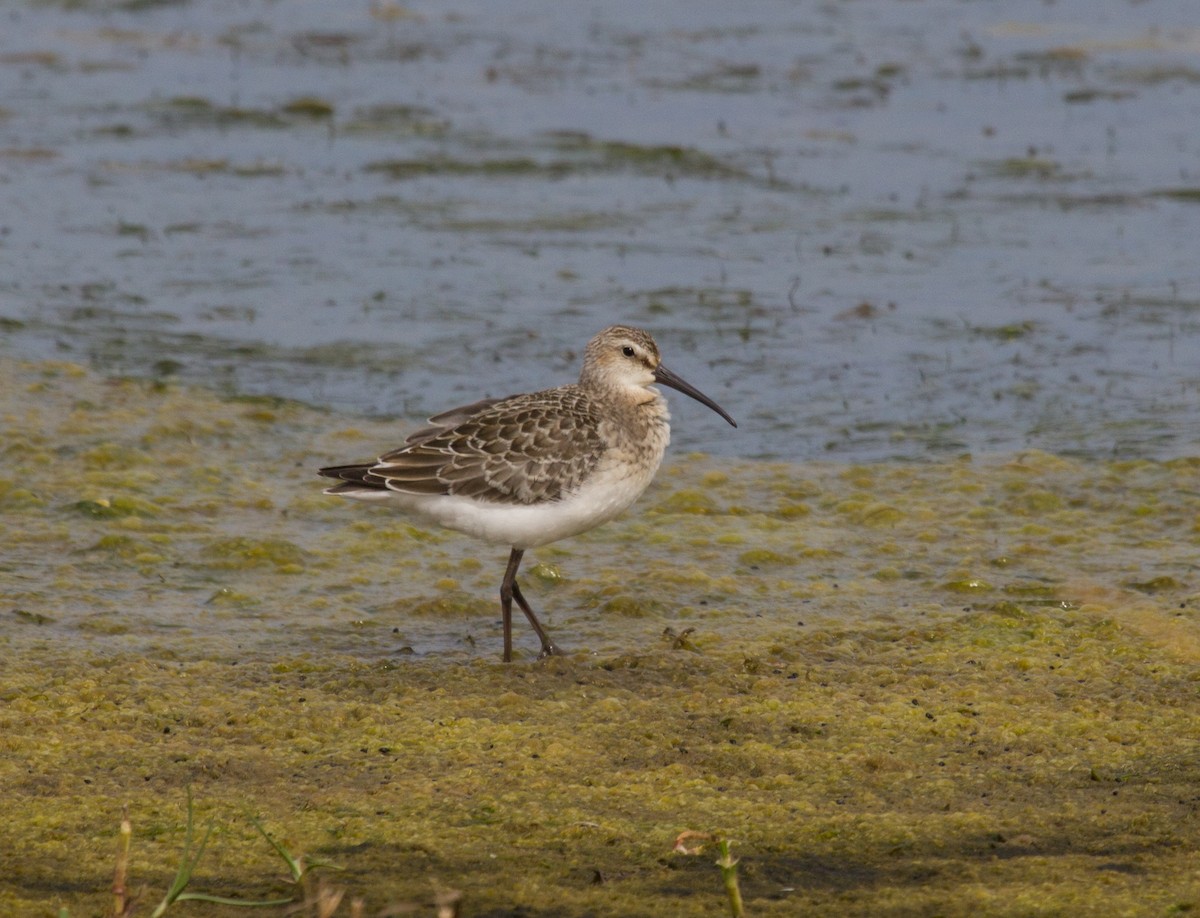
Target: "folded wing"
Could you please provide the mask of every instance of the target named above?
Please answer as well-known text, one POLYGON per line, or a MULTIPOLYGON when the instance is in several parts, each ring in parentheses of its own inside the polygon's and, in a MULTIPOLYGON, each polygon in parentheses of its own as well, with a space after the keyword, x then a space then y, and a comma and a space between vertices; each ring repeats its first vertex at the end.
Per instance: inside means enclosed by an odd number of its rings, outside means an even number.
POLYGON ((577 489, 599 462, 604 446, 598 432, 599 422, 589 397, 573 385, 505 399, 486 400, 442 413, 407 438, 406 445, 381 457, 376 463, 321 468, 321 474, 342 481, 328 493, 342 494, 364 490, 389 490, 416 495, 458 495, 488 502, 517 505, 559 500, 577 489), (546 424, 546 417, 554 417, 554 423, 546 424))

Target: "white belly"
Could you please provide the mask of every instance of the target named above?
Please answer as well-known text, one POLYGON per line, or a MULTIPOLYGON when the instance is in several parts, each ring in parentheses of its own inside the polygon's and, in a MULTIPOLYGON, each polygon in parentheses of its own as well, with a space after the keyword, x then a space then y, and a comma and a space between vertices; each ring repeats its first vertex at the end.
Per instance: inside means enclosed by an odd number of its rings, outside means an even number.
POLYGON ((533 548, 584 532, 609 521, 629 507, 645 490, 657 470, 662 453, 651 465, 642 466, 618 462, 603 463, 576 493, 557 501, 528 505, 501 504, 457 496, 407 494, 394 491, 363 491, 344 493, 347 497, 394 506, 413 513, 437 524, 489 542, 521 549, 533 548))

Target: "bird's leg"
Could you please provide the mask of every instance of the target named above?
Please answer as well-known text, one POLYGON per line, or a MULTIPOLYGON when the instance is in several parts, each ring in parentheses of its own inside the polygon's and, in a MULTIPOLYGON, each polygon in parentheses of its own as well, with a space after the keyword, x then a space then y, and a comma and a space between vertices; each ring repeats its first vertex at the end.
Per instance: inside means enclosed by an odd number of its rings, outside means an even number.
POLYGON ((503 631, 503 662, 511 662, 512 653, 511 610, 513 596, 516 591, 515 577, 523 556, 523 550, 512 548, 500 591, 503 631))
POLYGON ((552 655, 563 653, 559 647, 555 645, 541 625, 531 608, 523 596, 518 585, 514 579, 513 585, 513 596, 524 613, 538 636, 542 646, 539 656, 539 660, 552 655))
POLYGON ((514 597, 540 640, 542 648, 539 654, 539 659, 561 652, 557 646, 552 642, 523 595, 516 581, 516 575, 525 550, 513 548, 509 560, 501 587, 501 601, 504 632, 504 662, 510 662, 512 645, 511 634, 511 604, 514 597))

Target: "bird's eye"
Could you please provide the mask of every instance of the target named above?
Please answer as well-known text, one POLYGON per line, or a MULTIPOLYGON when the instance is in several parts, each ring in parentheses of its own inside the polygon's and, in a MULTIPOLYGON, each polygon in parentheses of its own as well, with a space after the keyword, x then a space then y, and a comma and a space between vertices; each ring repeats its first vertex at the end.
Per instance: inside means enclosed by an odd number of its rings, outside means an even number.
POLYGON ((625 357, 630 358, 635 357, 635 349, 631 346, 627 345, 622 348, 622 353, 625 357))

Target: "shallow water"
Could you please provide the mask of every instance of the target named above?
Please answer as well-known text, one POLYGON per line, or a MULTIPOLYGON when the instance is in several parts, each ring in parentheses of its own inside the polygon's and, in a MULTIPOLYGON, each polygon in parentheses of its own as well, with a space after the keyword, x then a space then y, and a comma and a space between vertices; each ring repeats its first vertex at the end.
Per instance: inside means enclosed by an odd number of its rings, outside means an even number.
POLYGON ((675 398, 677 445, 727 456, 861 461, 1035 448, 1077 455, 1167 458, 1195 451, 1200 370, 1200 279, 1196 251, 1200 34, 1190 2, 860 2, 816 4, 616 3, 548 15, 543 4, 458 3, 453 8, 357 3, 26 3, 7 6, 0 36, 0 158, 4 170, 0 292, 1 354, 66 358, 115 373, 182 378, 245 393, 272 393, 348 411, 416 419, 456 403, 561 382, 575 375, 583 341, 616 318, 653 328, 672 368, 720 401, 743 425, 732 438, 704 408, 675 398))
MULTIPOLYGON (((214 396, 202 389, 105 379, 73 365, 0 362, 0 417, 7 435, 1 447, 0 642, 10 654, 79 645, 95 653, 142 653, 153 659, 271 660, 287 654, 348 654, 367 661, 498 659, 501 641, 497 592, 508 550, 412 523, 393 511, 324 496, 312 469, 380 442, 394 424, 363 419, 347 426, 329 413, 291 402, 214 396)), ((1182 642, 1194 641, 1196 546, 1200 524, 1200 467, 1196 459, 1104 461, 1031 453, 916 463, 772 463, 687 456, 667 466, 635 508, 601 529, 530 552, 521 573, 526 594, 560 647, 588 656, 643 651, 677 642, 703 649, 747 644, 832 624, 940 621, 969 609, 1082 608, 1182 642)), ((519 659, 532 660, 537 642, 519 617, 513 630, 519 659)))

